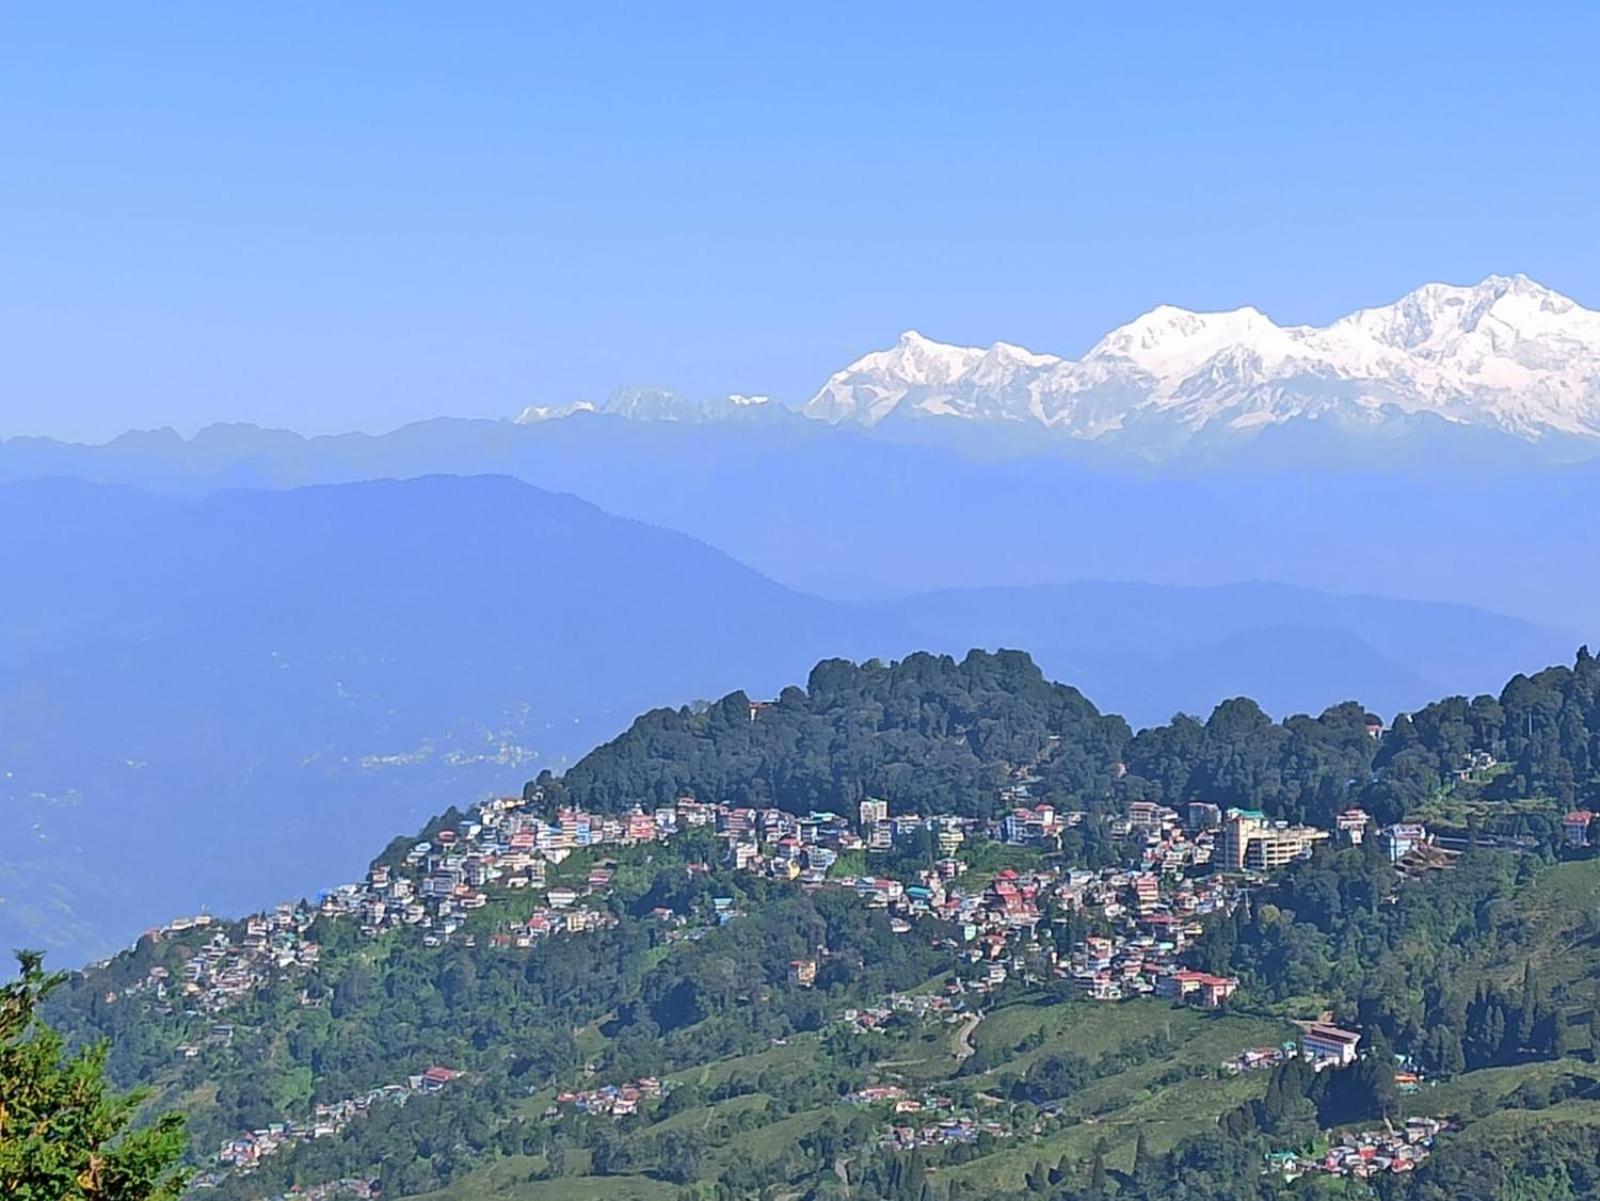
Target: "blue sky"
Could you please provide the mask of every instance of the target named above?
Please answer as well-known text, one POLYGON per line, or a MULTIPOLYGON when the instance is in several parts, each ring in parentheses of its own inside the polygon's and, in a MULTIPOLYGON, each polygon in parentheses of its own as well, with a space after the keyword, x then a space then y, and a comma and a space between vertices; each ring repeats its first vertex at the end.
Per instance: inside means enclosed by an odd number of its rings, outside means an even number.
POLYGON ((1322 321, 1362 304, 1385 302, 1423 281, 1522 271, 1592 306, 1600 305, 1600 88, 1591 58, 1600 20, 1593 6, 1344 5, 1288 16, 1281 6, 1008 6, 1002 13, 934 5, 357 5, 5 6, 0 22, 0 431, 100 438, 130 427, 250 420, 306 430, 382 429, 440 413, 496 416, 640 383, 701 395, 734 390, 801 399, 832 369, 912 326, 941 339, 1079 353, 1107 329, 1160 302, 1210 309, 1253 302, 1281 321, 1322 321))

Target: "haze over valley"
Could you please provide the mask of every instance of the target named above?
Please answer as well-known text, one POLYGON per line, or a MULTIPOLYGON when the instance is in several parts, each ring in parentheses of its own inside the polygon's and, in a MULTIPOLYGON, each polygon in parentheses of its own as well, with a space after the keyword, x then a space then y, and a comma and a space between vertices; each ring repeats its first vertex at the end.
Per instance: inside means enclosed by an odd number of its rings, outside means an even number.
POLYGON ((75 959, 102 954, 176 910, 240 910, 350 874, 376 836, 535 768, 559 768, 617 732, 636 711, 744 690, 773 693, 823 657, 896 658, 917 650, 1027 647, 1045 670, 1142 727, 1247 694, 1280 716, 1356 699, 1388 717, 1440 695, 1486 691, 1527 666, 1560 660, 1600 626, 1600 558, 1574 552, 1567 514, 1600 509, 1594 314, 1518 275, 1464 288, 1433 286, 1319 329, 1277 327, 1254 310, 1204 316, 1160 306, 1073 361, 1001 345, 971 351, 910 336, 841 370, 796 409, 745 395, 699 405, 660 391, 621 390, 605 403, 529 408, 516 422, 440 418, 377 435, 306 436, 244 425, 129 433, 100 445, 14 436, 0 450, 0 547, 18 571, 0 603, 0 675, 8 856, 0 868, 0 941, 37 942, 75 959), (182 844, 187 868, 156 887, 105 869, 123 854, 144 862, 182 844))
POLYGON ((1599 6, 1016 6, 415 4, 379 5, 0 6, 0 1037, 0 1201, 1577 1201, 1600 1196, 1600 160, 1599 6))
MULTIPOLYGON (((824 657, 896 658, 917 650, 1030 647, 1043 668, 1140 726, 1249 694, 1279 716, 1357 699, 1387 716, 1444 694, 1489 691, 1526 666, 1566 658, 1576 641, 1570 630, 1453 602, 1399 600, 1251 581, 1295 560, 1288 547, 1245 562, 1237 585, 1070 581, 1101 565, 1128 578, 1150 561, 1157 539, 1117 546, 1129 528, 1063 520, 1052 535, 1016 518, 1038 494, 936 504, 949 477, 903 469, 893 510, 870 521, 858 508, 868 495, 838 481, 879 446, 828 436, 838 458, 794 457, 789 470, 834 475, 825 496, 787 487, 769 457, 672 495, 684 456, 650 474, 616 440, 586 444, 584 462, 642 513, 675 505, 704 527, 741 530, 769 569, 845 577, 883 547, 870 599, 831 599, 782 584, 702 542, 501 476, 448 476, 276 489, 228 489, 186 498, 61 477, 0 485, 0 553, 22 568, 0 602, 0 705, 6 715, 3 770, 7 856, 0 868, 0 941, 43 944, 70 960, 101 955, 176 911, 235 912, 349 876, 383 833, 548 766, 557 770, 620 730, 637 711, 745 690, 770 695, 824 657), (135 880, 112 865, 161 862, 178 846, 185 870, 135 880), (829 555, 830 532, 854 525, 851 555, 829 555), (718 495, 771 500, 718 506, 718 495)), ((892 447, 913 468, 956 463, 982 484, 1011 469, 892 447)), ((1214 574, 1247 547, 1202 543, 1192 562, 1214 574)), ((159 477, 171 464, 153 458, 120 460, 129 478, 159 477)), ((1116 484, 1163 512, 1165 483, 1116 484)), ((546 444, 535 463, 575 462, 546 444)), ((1358 521, 1343 534, 1357 544, 1375 535, 1358 521)), ((1158 524, 1123 505, 1122 522, 1158 524)), ((1306 549, 1322 561, 1331 553, 1324 539, 1306 549)))

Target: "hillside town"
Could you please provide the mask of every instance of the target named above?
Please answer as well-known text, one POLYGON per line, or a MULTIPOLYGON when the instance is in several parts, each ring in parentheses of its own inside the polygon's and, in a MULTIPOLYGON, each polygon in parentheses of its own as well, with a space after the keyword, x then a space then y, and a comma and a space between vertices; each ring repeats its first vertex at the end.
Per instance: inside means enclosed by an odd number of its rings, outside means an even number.
MULTIPOLYGON (((894 815, 885 801, 869 797, 850 815, 732 806, 682 796, 675 805, 611 816, 563 807, 549 813, 539 795, 490 799, 378 859, 361 881, 230 924, 202 914, 148 933, 155 942, 175 940, 185 951, 180 972, 159 964, 107 1003, 135 1001, 208 1021, 204 1034, 178 1047, 189 1058, 232 1038, 224 1011, 268 981, 301 975, 319 963, 318 922, 351 923, 364 939, 413 938, 435 948, 455 942, 516 950, 558 934, 581 936, 621 920, 612 895, 620 853, 696 836, 682 870, 704 875, 719 867, 809 889, 835 889, 886 915, 893 931, 919 931, 950 952, 950 970, 942 989, 888 995, 878 1004, 846 1009, 834 1020, 859 1034, 885 1031, 896 1016, 964 1025, 955 1046, 967 1048, 988 994, 1012 981, 1032 986, 1054 981, 1090 1002, 1152 997, 1210 1010, 1226 1006, 1240 982, 1188 966, 1184 955, 1210 916, 1241 904, 1274 873, 1328 841, 1355 846, 1372 837, 1396 864, 1429 850, 1431 839, 1421 825, 1404 823, 1377 830, 1359 808, 1341 812, 1334 830, 1270 821, 1261 813, 1194 802, 1180 810, 1139 801, 1109 820, 1033 801, 1024 775, 1006 789, 1004 814, 990 821, 945 815, 894 815), (1055 855, 1063 838, 1094 819, 1117 847, 1115 866, 1072 867, 1055 855)), ((299 1143, 333 1136, 377 1106, 446 1087, 459 1073, 436 1065, 404 1082, 315 1109, 304 1119, 244 1132, 224 1142, 197 1186, 214 1186, 299 1143)), ((953 1146, 1006 1135, 1002 1123, 949 1108, 948 1099, 887 1083, 866 1086, 846 1101, 890 1114, 878 1145, 893 1151, 953 1146)), ((1425 1157, 1435 1131, 1414 1124, 1402 1132, 1355 1135, 1319 1160, 1277 1159, 1268 1167, 1289 1177, 1314 1172, 1356 1177, 1408 1170, 1425 1157)), ((1323 1015, 1282 1046, 1247 1049, 1218 1068, 1227 1073, 1255 1072, 1301 1056, 1317 1070, 1354 1063, 1362 1035, 1333 1026, 1323 1015)), ((624 1119, 668 1095, 669 1084, 648 1078, 557 1093, 544 1118, 558 1122, 567 1112, 624 1119)), ((693 938, 743 915, 734 896, 715 896, 701 913, 658 908, 642 916, 666 926, 665 940, 693 938)), ((795 989, 817 988, 829 950, 820 948, 786 965, 786 984, 795 989)), ((322 1003, 303 989, 301 1005, 322 1003)))
MULTIPOLYGON (((608 903, 614 872, 606 853, 698 832, 713 837, 724 867, 814 889, 841 889, 887 914, 895 931, 908 934, 921 920, 941 923, 961 988, 981 994, 1016 979, 1067 981, 1074 993, 1101 1002, 1150 995, 1211 1009, 1226 1004, 1239 982, 1185 966, 1183 955, 1210 915, 1234 906, 1270 875, 1329 839, 1357 845, 1372 832, 1365 812, 1347 809, 1333 830, 1270 821, 1258 812, 1191 802, 1183 810, 1137 801, 1103 824, 1121 849, 1118 867, 1066 868, 1039 854, 992 872, 974 872, 963 849, 984 846, 1049 852, 1088 815, 1031 801, 1025 773, 1005 790, 1006 811, 993 821, 941 815, 892 815, 886 801, 868 798, 853 815, 733 806, 682 796, 675 805, 608 816, 565 807, 547 816, 540 796, 492 798, 371 867, 364 880, 327 890, 313 903, 286 904, 230 925, 199 914, 148 933, 153 940, 182 938, 192 948, 179 978, 161 966, 108 1002, 146 996, 160 1009, 214 1017, 277 974, 291 976, 317 964, 319 949, 310 934, 318 918, 351 921, 369 939, 408 931, 430 946, 484 937, 492 947, 524 948, 555 934, 581 935, 620 920, 608 903), (470 921, 493 897, 527 897, 514 920, 496 918, 491 930, 470 921), (913 845, 930 851, 930 865, 903 866, 913 845), (1058 929, 1074 919, 1079 935, 1064 945, 1058 929), (582 870, 567 870, 569 858, 584 851, 582 870)), ((1376 832, 1386 854, 1398 862, 1428 846, 1427 829, 1406 822, 1376 832)), ((733 898, 716 898, 708 914, 653 913, 680 937, 693 937, 695 920, 718 925, 739 915, 733 898)), ((814 959, 796 960, 787 968, 790 986, 813 987, 826 947, 814 959)), ((688 864, 688 871, 711 871, 706 862, 688 864)))
POLYGON ((245 1132, 224 1142, 215 1157, 214 1166, 196 1178, 193 1186, 203 1189, 214 1188, 232 1175, 250 1173, 263 1161, 290 1149, 299 1143, 338 1136, 354 1121, 364 1116, 376 1106, 386 1104, 403 1105, 414 1096, 440 1091, 461 1075, 459 1071, 435 1065, 400 1084, 389 1084, 337 1102, 315 1104, 308 1119, 279 1122, 245 1132))
POLYGON ((1378 1130, 1366 1130, 1337 1137, 1320 1153, 1310 1154, 1286 1151, 1269 1154, 1265 1171, 1279 1173, 1288 1181, 1311 1173, 1364 1181, 1386 1174, 1402 1174, 1415 1170, 1431 1153, 1436 1136, 1450 1127, 1446 1120, 1434 1117, 1412 1117, 1399 1128, 1388 1125, 1378 1130))
POLYGON ((603 1115, 615 1118, 628 1117, 638 1112, 640 1105, 660 1100, 671 1092, 670 1084, 653 1077, 642 1077, 630 1083, 619 1085, 604 1085, 588 1089, 560 1092, 546 1113, 550 1117, 559 1116, 563 1108, 570 1108, 578 1113, 603 1115))
POLYGON ((914 1094, 898 1084, 868 1085, 844 1098, 849 1105, 864 1108, 882 1108, 892 1115, 891 1123, 878 1140, 878 1145, 887 1149, 902 1151, 973 1144, 982 1134, 994 1139, 1011 1138, 1013 1133, 993 1118, 983 1119, 955 1107, 951 1098, 926 1090, 914 1094))

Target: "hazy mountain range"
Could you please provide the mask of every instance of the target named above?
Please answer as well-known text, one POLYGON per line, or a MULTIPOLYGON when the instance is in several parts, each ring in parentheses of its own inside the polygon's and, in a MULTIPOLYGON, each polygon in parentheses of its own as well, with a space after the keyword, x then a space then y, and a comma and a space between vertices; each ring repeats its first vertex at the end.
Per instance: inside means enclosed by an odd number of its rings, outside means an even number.
POLYGON ((1265 583, 1186 588, 1120 582, 947 590, 901 598, 876 607, 910 627, 919 646, 959 654, 972 646, 1026 648, 1051 678, 1074 683, 1102 708, 1126 715, 1136 727, 1165 722, 1177 711, 1204 715, 1226 697, 1249 695, 1275 715, 1322 711, 1333 697, 1359 699, 1386 716, 1415 706, 1421 697, 1494 689, 1497 669, 1504 678, 1572 651, 1569 638, 1468 606, 1329 594, 1265 583))
POLYGON ((376 837, 583 753, 646 707, 787 683, 820 658, 1007 646, 1029 650, 1048 672, 1140 725, 1248 692, 1278 714, 1356 698, 1387 715, 1441 694, 1489 688, 1600 638, 1600 571, 1587 516, 1600 511, 1597 316, 1523 278, 1492 278, 1473 288, 1430 287, 1320 329, 1278 327, 1254 310, 1209 316, 1162 308, 1109 335, 1081 358, 940 346, 914 335, 835 374, 799 411, 755 396, 693 404, 662 390, 627 389, 601 405, 543 407, 512 420, 435 419, 379 435, 306 436, 245 425, 130 433, 99 446, 28 437, 0 441, 0 866, 0 943, 42 942, 77 958, 120 943, 141 926, 204 903, 235 910, 351 875, 376 837))
POLYGON ((114 948, 146 925, 204 905, 236 911, 276 898, 285 885, 309 892, 357 873, 375 841, 450 804, 509 788, 619 732, 639 710, 742 689, 772 692, 824 656, 895 657, 914 649, 1031 646, 1047 670, 1142 723, 1249 691, 1280 711, 1314 710, 1354 696, 1387 714, 1443 693, 1496 687, 1512 671, 1570 657, 1570 639, 1462 606, 1333 597, 1264 584, 1202 590, 1120 585, 972 589, 859 604, 828 601, 783 587, 706 544, 502 477, 429 478, 273 491, 227 491, 190 501, 63 478, 0 486, 0 554, 9 567, 0 615, 0 945, 43 944, 72 960, 114 948))
POLYGON ((207 902, 225 910, 263 901, 273 880, 308 890, 346 877, 379 831, 404 828, 444 805, 506 789, 612 735, 643 707, 719 694, 742 683, 777 688, 828 650, 864 656, 891 642, 884 618, 792 593, 690 538, 606 515, 588 504, 500 478, 433 478, 274 492, 226 492, 192 503, 60 479, 0 488, 0 554, 9 567, 0 616, 0 946, 43 942, 82 952, 118 944, 146 924, 207 902))
POLYGON ((227 487, 277 488, 440 473, 498 473, 587 498, 607 511, 686 532, 791 587, 844 599, 867 599, 955 587, 1123 580, 1192 586, 1264 580, 1330 592, 1461 602, 1557 627, 1577 640, 1600 632, 1600 557, 1584 553, 1579 515, 1600 511, 1600 463, 1542 464, 1512 452, 1533 446, 1505 435, 1447 427, 1453 438, 1365 445, 1357 458, 1321 463, 1330 447, 1357 450, 1324 425, 1280 426, 1259 436, 1224 470, 1139 470, 1053 455, 976 455, 798 418, 685 423, 585 414, 523 426, 507 421, 443 419, 409 425, 387 434, 311 436, 241 425, 213 426, 187 439, 171 431, 133 433, 99 446, 18 437, 0 443, 0 481, 68 476, 193 498, 227 487))
MULTIPOLYGON (((1520 275, 1492 276, 1472 287, 1427 284, 1390 305, 1360 310, 1323 327, 1280 326, 1254 307, 1204 314, 1164 305, 1109 333, 1079 359, 1043 354, 1000 341, 986 348, 941 344, 910 330, 890 349, 867 354, 833 375, 798 411, 816 422, 871 428, 909 420, 1020 427, 1039 438, 1098 443, 1138 458, 1160 459, 1206 444, 1251 439, 1274 427, 1311 421, 1359 434, 1387 436, 1434 423, 1506 434, 1576 458, 1595 454, 1600 433, 1600 315, 1520 275)), ((593 410, 644 420, 722 420, 764 406, 766 398, 735 396, 697 405, 660 391, 626 390, 599 405, 529 406, 518 420, 531 423, 593 410)))

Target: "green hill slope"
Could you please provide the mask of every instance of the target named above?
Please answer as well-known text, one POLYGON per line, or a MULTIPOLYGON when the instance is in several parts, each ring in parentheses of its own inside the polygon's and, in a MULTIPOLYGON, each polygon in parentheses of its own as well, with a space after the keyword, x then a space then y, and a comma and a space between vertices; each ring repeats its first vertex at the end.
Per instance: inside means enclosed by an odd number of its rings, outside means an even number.
MULTIPOLYGON (((445 815, 384 851, 366 882, 235 923, 180 923, 69 982, 52 1016, 78 1038, 112 1040, 112 1072, 192 1116, 196 1168, 214 1201, 361 1195, 377 1183, 387 1198, 789 1197, 885 1199, 1108 1196, 1263 1197, 1312 1186, 1263 1171, 1272 1152, 1315 1166, 1345 1131, 1377 1132, 1411 1114, 1455 1123, 1393 1188, 1397 1198, 1440 1196, 1488 1146, 1517 1155, 1489 1198, 1580 1175, 1600 1108, 1600 864, 1556 827, 1438 857, 1438 871, 1402 872, 1372 834, 1358 847, 1326 845, 1267 879, 1230 879, 1193 854, 1211 840, 1149 804, 1133 825, 1127 802, 1205 785, 1292 817, 1366 799, 1399 801, 1409 761, 1433 755, 1426 799, 1526 811, 1470 779, 1442 780, 1454 740, 1507 739, 1525 694, 1576 719, 1588 702, 1594 661, 1509 685, 1505 701, 1436 709, 1377 740, 1358 709, 1264 727, 1241 702, 1208 722, 1117 747, 1131 771, 1077 772, 1121 736, 1077 694, 1045 683, 1023 656, 819 667, 807 691, 755 710, 739 695, 708 711, 652 715, 565 780, 536 782, 524 795, 445 815), (1083 1000, 1081 963, 1093 940, 1135 949, 1158 977, 1180 966, 1237 980, 1238 992, 1217 1012, 1153 997, 1083 1000), (1363 1058, 1346 1071, 1230 1070, 1242 1051, 1279 1048, 1320 1014, 1362 1031, 1363 1058), (900 781, 888 849, 812 861, 813 848, 848 845, 855 822, 809 813, 900 781), (1062 805, 1063 822, 1038 836, 986 818, 1047 796, 1062 805), (1144 878, 1156 879, 1155 906, 1189 931, 1173 948, 1140 929, 1144 878), (697 797, 661 814, 622 805, 693 788, 697 797), (1561 1128, 1554 1160, 1530 1155, 1529 1130, 1561 1128), (1394 1055, 1423 1077, 1415 1092, 1397 1092, 1394 1055)), ((1500 746, 1531 790, 1580 786, 1571 728, 1544 744, 1500 746)))

